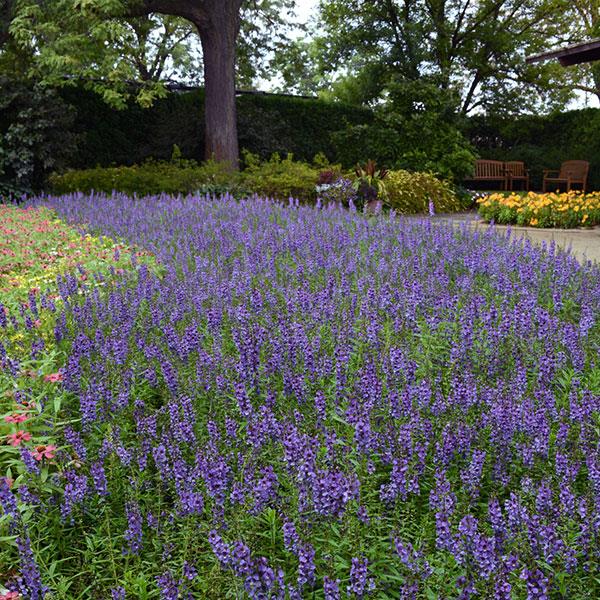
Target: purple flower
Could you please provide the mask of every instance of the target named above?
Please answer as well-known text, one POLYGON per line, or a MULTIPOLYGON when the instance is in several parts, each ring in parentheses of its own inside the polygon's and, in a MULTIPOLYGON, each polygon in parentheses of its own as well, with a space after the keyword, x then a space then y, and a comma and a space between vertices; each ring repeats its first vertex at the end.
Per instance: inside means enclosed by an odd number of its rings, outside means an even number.
POLYGON ((99 496, 106 496, 108 495, 106 474, 105 473, 103 465, 101 461, 97 461, 92 463, 90 467, 90 471, 94 485, 94 489, 99 496))
POLYGON ((231 548, 221 537, 215 530, 211 530, 208 536, 208 539, 214 553, 217 558, 222 566, 228 566, 231 561, 231 548))
POLYGON ((161 600, 179 600, 180 596, 180 592, 179 583, 175 579, 173 575, 170 571, 167 571, 157 578, 157 583, 160 593, 161 600))
POLYGON ((314 563, 315 553, 314 547, 309 544, 303 544, 299 547, 298 556, 299 563, 298 570, 297 584, 299 589, 302 589, 305 585, 312 586, 315 579, 315 570, 316 568, 314 563))
POLYGON ((325 600, 340 600, 341 596, 339 587, 340 581, 339 579, 332 579, 327 576, 325 576, 323 580, 323 586, 324 596, 325 600))
POLYGON ((111 591, 111 599, 114 600, 125 600, 126 598, 126 590, 121 586, 114 588, 111 591))
POLYGON ((75 507, 83 502, 88 491, 88 478, 84 475, 79 475, 75 472, 73 470, 65 472, 65 478, 67 482, 65 485, 64 490, 63 502, 61 508, 61 514, 63 518, 71 515, 72 512, 75 507))
POLYGON ((142 538, 143 534, 142 530, 143 520, 138 504, 134 502, 128 502, 126 505, 126 514, 128 526, 124 534, 124 538, 127 543, 127 547, 126 552, 136 555, 140 552, 142 544, 142 538))
POLYGON ((352 558, 350 576, 350 582, 347 588, 348 594, 352 594, 357 598, 362 598, 374 590, 375 586, 374 580, 368 576, 368 562, 366 558, 352 558))
POLYGON ((521 573, 520 578, 526 582, 527 594, 527 600, 548 600, 548 581, 539 569, 535 569, 535 571, 531 571, 525 567, 521 573))

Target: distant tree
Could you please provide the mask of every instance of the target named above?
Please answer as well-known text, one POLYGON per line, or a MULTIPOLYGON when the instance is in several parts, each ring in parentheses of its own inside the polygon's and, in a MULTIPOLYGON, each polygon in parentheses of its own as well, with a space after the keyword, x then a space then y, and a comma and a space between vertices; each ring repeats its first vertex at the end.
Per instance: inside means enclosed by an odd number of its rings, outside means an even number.
MULTIPOLYGON (((574 37, 581 42, 591 39, 600 38, 600 0, 571 0, 571 13, 573 17, 571 23, 574 37)), ((573 84, 573 88, 578 90, 595 94, 600 101, 600 61, 596 61, 579 69, 583 77, 573 84), (582 78, 585 82, 586 77, 590 82, 589 86, 581 82, 582 78)))
MULTIPOLYGON (((390 81, 422 81, 427 85, 432 84, 459 96, 459 112, 464 115, 479 111, 513 112, 542 107, 551 108, 564 105, 571 93, 569 89, 554 85, 566 76, 563 70, 556 64, 525 65, 524 56, 544 50, 549 42, 560 43, 572 39, 568 18, 569 1, 560 0, 321 0, 314 41, 297 45, 295 62, 300 72, 287 72, 289 85, 296 79, 303 85, 318 78, 335 96, 352 102, 378 104, 385 100, 390 81)), ((580 0, 597 4, 597 0, 580 0)))

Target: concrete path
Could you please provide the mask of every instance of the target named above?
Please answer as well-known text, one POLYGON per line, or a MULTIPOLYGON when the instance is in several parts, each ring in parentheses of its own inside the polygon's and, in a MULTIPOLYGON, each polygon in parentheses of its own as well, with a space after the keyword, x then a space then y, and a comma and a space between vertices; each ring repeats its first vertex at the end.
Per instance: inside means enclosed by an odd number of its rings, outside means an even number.
MULTIPOLYGON (((564 249, 569 249, 579 261, 592 260, 600 263, 600 226, 589 229, 546 229, 511 226, 510 228, 514 235, 519 237, 523 235, 537 243, 554 241, 556 245, 564 249)), ((458 224, 466 223, 474 227, 488 227, 487 223, 482 222, 474 212, 436 215, 432 218, 441 222, 450 222, 458 224)), ((506 230, 508 226, 496 225, 497 230, 506 230)))

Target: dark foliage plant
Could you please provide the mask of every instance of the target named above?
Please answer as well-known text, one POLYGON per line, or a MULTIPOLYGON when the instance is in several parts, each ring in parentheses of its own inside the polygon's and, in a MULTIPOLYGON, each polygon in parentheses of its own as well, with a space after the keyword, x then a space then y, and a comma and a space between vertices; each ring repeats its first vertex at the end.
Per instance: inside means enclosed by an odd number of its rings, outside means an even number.
POLYGON ((11 195, 40 189, 46 177, 52 170, 61 169, 73 158, 77 149, 78 136, 72 132, 75 115, 73 108, 66 104, 54 90, 46 88, 34 82, 20 81, 0 77, 0 192, 11 195))

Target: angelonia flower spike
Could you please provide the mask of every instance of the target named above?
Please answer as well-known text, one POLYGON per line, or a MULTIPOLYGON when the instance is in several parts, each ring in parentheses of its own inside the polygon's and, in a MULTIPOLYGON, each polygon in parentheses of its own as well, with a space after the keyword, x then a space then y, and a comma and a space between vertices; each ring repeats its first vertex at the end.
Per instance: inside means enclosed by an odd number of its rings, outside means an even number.
POLYGON ((36 198, 31 204, 53 208, 55 217, 119 244, 119 257, 133 244, 156 259, 154 267, 133 256, 100 276, 69 273, 58 279, 51 329, 33 313, 42 300, 2 312, 0 360, 4 377, 15 381, 1 420, 5 452, 13 461, 11 486, 0 472, 0 534, 16 541, 0 547, 0 583, 16 598, 54 598, 56 582, 72 582, 68 594, 118 599, 148 596, 165 599, 215 597, 258 598, 530 598, 587 597, 596 584, 600 514, 600 466, 597 419, 600 406, 600 270, 550 245, 544 248, 489 227, 473 230, 431 220, 371 215, 325 203, 315 207, 254 197, 243 200, 197 196, 132 198, 116 193, 36 198), (37 340, 50 331, 32 350, 39 359, 16 357, 23 340, 37 340), (34 368, 52 348, 57 357, 52 367, 34 368))

